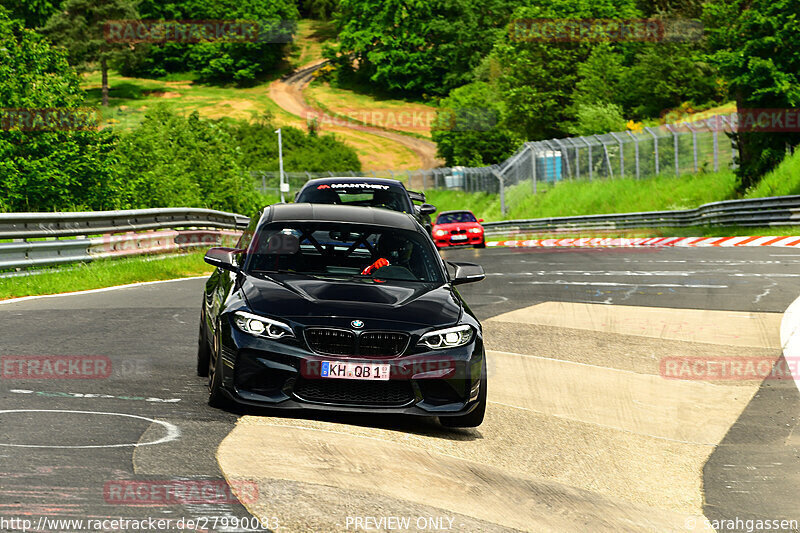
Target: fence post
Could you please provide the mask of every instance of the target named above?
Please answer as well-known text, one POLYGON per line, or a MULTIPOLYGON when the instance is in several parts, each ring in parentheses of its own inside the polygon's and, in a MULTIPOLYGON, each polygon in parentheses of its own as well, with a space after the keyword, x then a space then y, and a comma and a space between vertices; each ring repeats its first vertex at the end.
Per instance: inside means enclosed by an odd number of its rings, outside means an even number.
POLYGON ((504 176, 493 167, 490 167, 490 170, 498 180, 499 184, 499 190, 501 206, 501 213, 504 217, 506 213, 506 208, 504 190, 504 176))
POLYGON ((640 163, 639 148, 639 144, 638 140, 631 131, 627 131, 628 134, 634 142, 635 150, 635 170, 636 180, 640 179, 640 163))
POLYGON ((585 143, 588 148, 588 160, 589 180, 592 181, 593 179, 593 175, 592 152, 592 147, 590 143, 583 137, 578 138, 585 143))
POLYGON ((674 148, 674 157, 675 173, 676 177, 680 175, 679 160, 679 143, 678 134, 670 124, 664 126, 673 134, 674 148))
POLYGON ((262 171, 261 173, 262 181, 262 194, 266 195, 266 176, 265 172, 262 171))
POLYGON ((558 145, 560 150, 563 154, 561 160, 565 162, 566 165, 567 175, 571 177, 571 172, 569 160, 568 155, 568 150, 567 148, 560 139, 555 139, 554 142, 558 145))
POLYGON ((624 178, 625 167, 624 166, 624 147, 622 139, 618 137, 616 133, 611 132, 610 135, 618 142, 620 153, 619 151, 620 161, 620 178, 624 178))
POLYGON ((660 172, 659 150, 658 139, 657 135, 653 132, 651 128, 647 127, 643 128, 653 137, 654 144, 655 168, 655 175, 658 176, 660 172))
POLYGON ((532 172, 532 177, 533 193, 537 195, 537 168, 536 151, 535 153, 532 148, 530 151, 531 152, 532 172))
POLYGON ((610 175, 613 179, 613 171, 611 165, 610 158, 607 145, 604 141, 599 135, 595 134, 594 136, 598 141, 602 145, 606 161, 607 169, 607 175, 610 175))

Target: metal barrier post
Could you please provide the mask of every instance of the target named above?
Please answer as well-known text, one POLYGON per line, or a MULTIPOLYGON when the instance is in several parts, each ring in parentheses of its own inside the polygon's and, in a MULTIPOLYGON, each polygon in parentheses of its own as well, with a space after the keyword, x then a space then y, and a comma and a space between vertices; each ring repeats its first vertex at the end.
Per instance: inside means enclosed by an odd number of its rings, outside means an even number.
POLYGON ((651 128, 647 127, 643 128, 653 137, 654 144, 655 168, 655 175, 658 176, 660 172, 659 150, 658 139, 657 135, 653 132, 651 128))
POLYGON ((620 153, 619 151, 620 161, 620 178, 624 178, 625 167, 624 162, 624 145, 622 139, 618 137, 616 133, 611 132, 610 135, 618 142, 620 153))

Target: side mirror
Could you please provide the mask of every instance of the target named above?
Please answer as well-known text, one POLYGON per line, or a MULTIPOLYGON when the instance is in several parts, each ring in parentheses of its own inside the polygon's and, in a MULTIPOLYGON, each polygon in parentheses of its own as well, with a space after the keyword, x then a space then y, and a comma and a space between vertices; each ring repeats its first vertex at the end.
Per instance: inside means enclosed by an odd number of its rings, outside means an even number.
POLYGON ((485 220, 481 218, 480 220, 479 218, 477 222, 479 223, 483 223, 484 221, 485 220))
POLYGON ((453 285, 457 285, 467 283, 481 281, 485 279, 485 272, 482 266, 473 263, 449 262, 449 265, 453 267, 455 271, 452 280, 453 285))
POLYGON ((208 250, 203 260, 214 267, 234 272, 238 272, 239 268, 236 264, 234 256, 239 253, 243 253, 243 250, 231 248, 224 248, 216 247, 208 250))
POLYGON ((418 210, 421 215, 431 215, 436 212, 437 208, 435 206, 426 203, 418 207, 418 210))

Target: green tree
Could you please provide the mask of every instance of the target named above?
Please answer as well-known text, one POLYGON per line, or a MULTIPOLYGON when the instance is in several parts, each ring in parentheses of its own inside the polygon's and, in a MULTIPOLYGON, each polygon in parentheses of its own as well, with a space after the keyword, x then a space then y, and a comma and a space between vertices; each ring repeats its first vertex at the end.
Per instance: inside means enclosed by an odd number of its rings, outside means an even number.
POLYGON ((613 103, 599 104, 578 104, 576 111, 576 121, 567 126, 567 130, 570 134, 584 136, 612 132, 616 132, 625 130, 626 122, 623 116, 621 107, 613 103))
POLYGON ((99 62, 102 76, 102 106, 108 106, 108 77, 109 61, 118 57, 122 51, 131 48, 129 43, 112 42, 104 36, 104 24, 110 20, 130 20, 139 18, 134 0, 66 0, 61 9, 50 18, 43 31, 55 42, 66 49, 73 64, 82 68, 99 62))
POLYGON ((257 21, 263 31, 257 39, 251 41, 237 42, 209 41, 197 43, 186 43, 172 42, 146 44, 138 48, 137 53, 126 55, 121 65, 121 73, 129 75, 163 76, 172 72, 196 72, 200 81, 215 82, 234 82, 240 85, 251 85, 261 76, 274 70, 289 51, 287 45, 293 37, 299 15, 297 0, 183 0, 165 3, 158 0, 143 0, 137 8, 143 19, 168 20, 222 20, 257 21))
POLYGON ((158 105, 149 111, 139 127, 123 135, 116 151, 119 173, 126 177, 124 195, 126 207, 133 208, 160 207, 205 207, 247 214, 256 212, 260 205, 253 183, 241 161, 241 154, 235 138, 224 124, 200 118, 196 112, 187 117, 175 114, 158 105))
POLYGON ((303 10, 303 14, 308 17, 326 21, 331 19, 339 6, 339 0, 302 0, 303 10))
MULTIPOLYGON (((528 141, 563 136, 567 133, 563 127, 573 118, 573 93, 580 80, 578 67, 589 58, 597 43, 584 40, 562 41, 543 41, 526 33, 524 25, 512 24, 510 29, 496 43, 491 55, 501 68, 496 81, 506 108, 506 125, 528 141)), ((516 9, 513 20, 542 19, 627 19, 640 17, 633 0, 555 0, 546 4, 516 9)))
MULTIPOLYGON (((113 167, 114 134, 106 131, 27 131, 11 123, 0 113, 0 211, 42 211, 88 209, 112 209, 119 206, 119 178, 113 167)), ((83 104, 83 96, 76 73, 69 65, 63 53, 52 48, 43 37, 22 27, 21 21, 11 21, 0 11, 0 109, 58 109, 64 111, 76 110, 83 104)))
POLYGON ((328 53, 328 57, 338 64, 343 75, 348 75, 351 65, 355 64, 357 76, 384 89, 411 94, 445 95, 452 89, 472 80, 472 71, 489 51, 492 43, 508 21, 513 0, 341 0, 339 11, 335 18, 339 31, 339 42, 336 48, 328 53))
POLYGON ((448 97, 442 100, 432 130, 432 138, 437 144, 437 156, 444 158, 448 166, 461 165, 480 166, 498 163, 512 154, 522 141, 517 136, 499 124, 503 111, 503 107, 494 88, 486 82, 475 82, 453 90, 448 97))
POLYGON ((0 0, 0 7, 5 7, 9 12, 11 18, 23 21, 25 27, 33 29, 38 28, 44 25, 51 15, 53 15, 61 5, 61 0, 0 0))
MULTIPOLYGON (((796 109, 800 104, 800 55, 797 44, 800 40, 800 0, 710 0, 705 7, 704 19, 710 35, 709 40, 713 52, 712 59, 726 78, 740 113, 748 109, 796 109)), ((735 136, 740 156, 739 173, 743 190, 753 186, 761 176, 776 166, 785 157, 786 147, 800 144, 800 133, 742 132, 735 136)))

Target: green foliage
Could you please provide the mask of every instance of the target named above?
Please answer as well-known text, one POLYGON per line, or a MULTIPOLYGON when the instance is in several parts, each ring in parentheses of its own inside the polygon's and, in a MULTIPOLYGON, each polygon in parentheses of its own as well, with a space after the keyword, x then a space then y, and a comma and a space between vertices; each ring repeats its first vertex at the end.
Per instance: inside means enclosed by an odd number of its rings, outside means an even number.
POLYGON ((481 61, 508 19, 514 1, 504 0, 341 0, 336 20, 339 31, 339 46, 327 55, 339 65, 340 75, 347 76, 354 61, 357 69, 355 73, 358 78, 371 81, 382 89, 413 94, 445 95, 452 89, 471 81, 471 72, 481 61))
MULTIPOLYGON (((501 67, 496 81, 501 92, 506 108, 508 126, 528 140, 533 140, 565 136, 562 126, 572 118, 569 111, 572 103, 572 94, 579 81, 578 66, 590 56, 595 44, 590 42, 540 42, 522 37, 513 29, 499 39, 491 53, 501 67)), ((632 0, 599 0, 591 2, 584 0, 557 0, 546 4, 516 9, 512 19, 618 19, 637 18, 639 14, 632 0)))
POLYGON ((297 2, 292 0, 211 0, 207 1, 187 0, 165 3, 158 0, 143 0, 138 6, 143 19, 184 20, 237 20, 273 24, 272 31, 266 33, 263 40, 240 42, 165 43, 140 46, 136 53, 127 56, 121 67, 121 72, 126 75, 164 76, 169 73, 195 71, 201 81, 224 82, 234 82, 240 85, 249 85, 265 74, 273 71, 288 51, 287 43, 295 32, 294 25, 299 18, 297 2))
POLYGON ((452 166, 457 165, 480 166, 498 163, 513 154, 522 140, 499 124, 503 111, 502 106, 494 89, 486 82, 475 82, 451 91, 449 96, 441 101, 437 117, 432 129, 432 138, 437 144, 437 155, 445 159, 447 165, 452 166))
POLYGON ((304 16, 314 19, 326 21, 331 19, 338 8, 340 1, 338 0, 303 0, 302 3, 303 7, 302 11, 304 16))
POLYGON ((11 18, 22 21, 25 27, 32 29, 42 27, 50 17, 55 13, 62 3, 61 0, 0 0, 0 8, 6 8, 11 18))
POLYGON ((757 184, 747 191, 746 198, 754 198, 789 195, 796 195, 800 194, 800 151, 796 151, 795 153, 785 158, 776 168, 769 172, 759 180, 757 184))
POLYGON ((585 104, 592 105, 610 103, 616 103, 620 101, 620 95, 623 91, 622 82, 625 73, 624 56, 611 45, 607 43, 600 43, 591 50, 585 61, 577 66, 578 81, 573 96, 574 104, 585 104))
POLYGON ((663 115, 670 109, 678 107, 684 102, 692 102, 700 104, 717 99, 721 96, 717 92, 716 72, 704 59, 703 55, 695 44, 671 43, 649 43, 644 45, 636 55, 632 64, 624 70, 621 82, 618 86, 618 97, 616 101, 623 105, 630 117, 638 120, 663 115))
POLYGON ((123 135, 117 148, 118 170, 126 179, 123 196, 127 208, 162 207, 204 207, 231 211, 244 214, 253 213, 259 209, 260 203, 246 169, 241 163, 241 155, 234 137, 225 125, 213 121, 203 120, 195 113, 187 117, 173 114, 161 107, 151 109, 139 127, 123 135))
MULTIPOLYGON (((331 171, 360 170, 361 166, 356 152, 332 135, 307 134, 295 127, 282 127, 282 138, 284 157, 284 170, 288 172, 295 171, 305 171, 314 172, 331 171)), ((279 166, 277 134, 275 132, 275 127, 267 117, 255 122, 240 122, 230 123, 228 127, 241 151, 241 162, 244 167, 254 170, 278 170, 279 166)))
MULTIPOLYGON (((86 209, 106 209, 118 207, 114 195, 118 182, 118 176, 114 170, 112 153, 115 137, 109 132, 81 131, 23 131, 13 129, 0 131, 0 211, 44 211, 86 209)), ((50 108, 75 109, 83 103, 77 75, 69 66, 64 54, 52 48, 46 40, 32 31, 23 28, 20 21, 11 21, 0 12, 0 108, 22 108, 39 109, 50 108)))
POLYGON ((43 30, 53 42, 67 50, 71 64, 84 69, 89 65, 103 59, 110 60, 119 55, 120 51, 129 47, 128 43, 114 43, 106 39, 104 33, 104 24, 110 20, 139 19, 134 2, 130 0, 66 0, 61 8, 47 22, 43 30))
MULTIPOLYGON (((705 6, 704 18, 710 35, 709 40, 713 52, 712 59, 726 78, 739 109, 792 109, 800 106, 800 55, 797 50, 797 44, 800 40, 800 0, 710 0, 705 6)), ((800 133, 779 133, 751 132, 739 134, 737 138, 741 160, 739 169, 743 190, 751 187, 759 178, 783 160, 787 144, 795 147, 800 141, 800 133)))
POLYGON ((567 127, 568 131, 574 135, 585 136, 625 130, 626 122, 623 117, 621 107, 615 104, 577 104, 576 121, 567 127))

